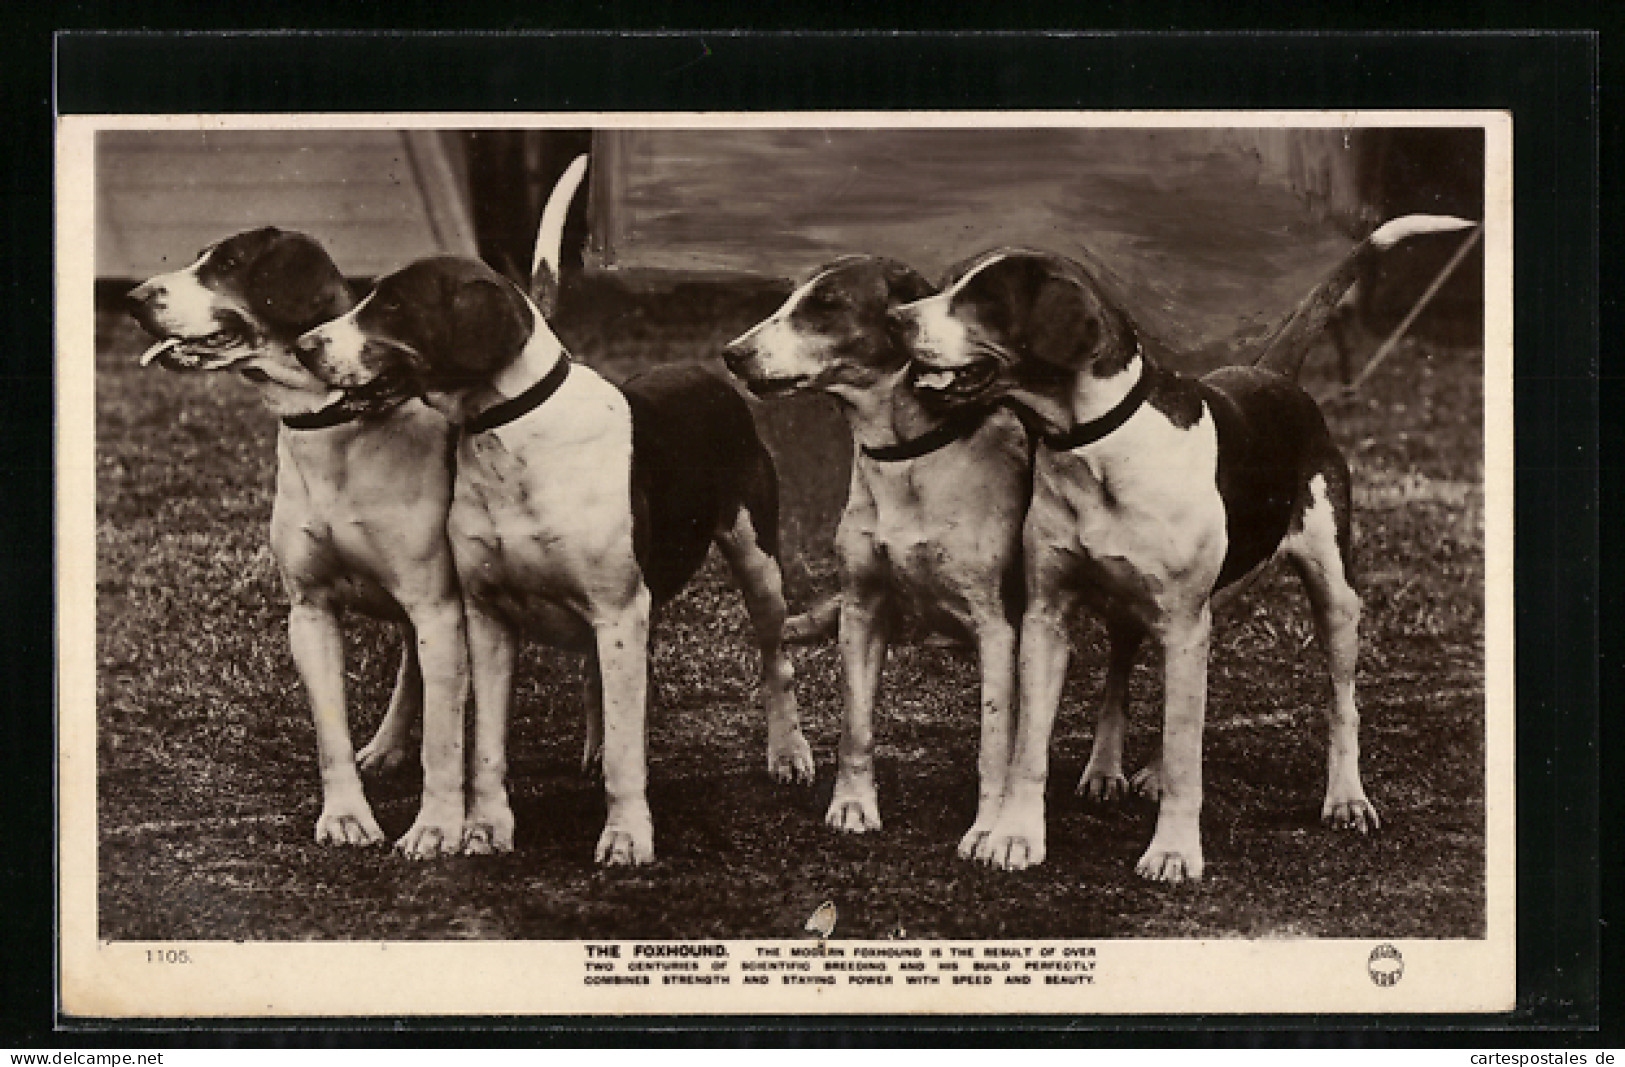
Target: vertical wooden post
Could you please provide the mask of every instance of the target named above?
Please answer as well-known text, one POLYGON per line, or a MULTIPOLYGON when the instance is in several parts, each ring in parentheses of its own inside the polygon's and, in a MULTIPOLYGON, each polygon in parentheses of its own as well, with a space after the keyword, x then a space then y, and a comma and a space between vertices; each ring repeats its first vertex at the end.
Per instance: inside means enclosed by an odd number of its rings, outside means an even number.
POLYGON ((613 268, 622 249, 626 221, 624 200, 630 139, 636 131, 622 130, 598 130, 593 133, 592 159, 589 196, 589 233, 590 265, 600 269, 613 268))

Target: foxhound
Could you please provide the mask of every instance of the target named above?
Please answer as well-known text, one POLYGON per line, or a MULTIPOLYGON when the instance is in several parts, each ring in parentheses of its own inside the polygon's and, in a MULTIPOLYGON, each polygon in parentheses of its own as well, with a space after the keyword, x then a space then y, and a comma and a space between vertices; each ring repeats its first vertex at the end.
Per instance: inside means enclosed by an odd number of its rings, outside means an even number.
MULTIPOLYGON (((1414 234, 1459 230, 1473 224, 1449 217, 1412 216, 1389 223, 1366 240, 1280 324, 1253 365, 1225 367, 1195 381, 1165 369, 1129 315, 1082 265, 1055 254, 1004 249, 977 258, 940 292, 892 312, 914 357, 914 387, 947 411, 1005 398, 1024 407, 1042 428, 1024 537, 1027 602, 1020 633, 1020 722, 1000 809, 976 856, 999 867, 1021 869, 1045 859, 1044 791, 1048 745, 1069 652, 1065 618, 1081 600, 1115 627, 1152 634, 1164 651, 1165 705, 1157 825, 1137 873, 1166 883, 1201 878, 1201 752, 1211 616, 1215 595, 1238 588, 1272 558, 1284 555, 1306 585, 1331 672, 1324 822, 1364 832, 1379 825, 1360 780, 1354 679, 1360 601, 1351 584, 1350 473, 1316 405, 1295 380, 1308 347, 1367 256, 1414 234)), ((1100 731, 1120 746, 1121 723, 1100 731)))
POLYGON ((460 849, 463 829, 463 731, 469 681, 463 613, 445 526, 452 486, 446 419, 422 403, 401 395, 347 395, 315 377, 295 359, 293 344, 300 334, 351 309, 353 301, 339 270, 316 241, 299 233, 263 227, 216 243, 187 268, 150 279, 129 293, 130 312, 157 341, 140 360, 177 372, 231 371, 252 384, 281 423, 270 541, 289 597, 289 643, 314 716, 324 803, 314 831, 318 842, 366 846, 383 840, 357 772, 390 770, 408 757, 408 728, 422 713, 424 788, 419 814, 397 846, 410 857, 425 857, 460 849), (399 623, 404 646, 390 707, 370 744, 354 754, 347 723, 340 613, 346 606, 399 623))
MULTIPOLYGON (((353 311, 300 337, 298 358, 325 381, 355 393, 418 391, 460 428, 453 499, 447 527, 465 599, 476 710, 472 786, 465 849, 478 853, 512 848, 513 818, 506 791, 505 739, 516 641, 520 632, 592 656, 602 707, 602 771, 609 810, 594 856, 603 865, 643 864, 654 859, 653 829, 646 797, 645 716, 650 608, 675 596, 716 543, 741 583, 761 651, 770 772, 781 780, 812 779, 812 754, 800 730, 791 665, 780 643, 785 611, 777 552, 777 482, 771 458, 759 439, 747 404, 726 382, 695 366, 661 367, 617 386, 570 358, 529 296, 475 260, 439 257, 419 261, 387 277, 353 311)), ((537 246, 546 246, 586 168, 584 156, 567 170, 545 211, 537 246)), ((552 286, 553 268, 539 262, 536 280, 552 286)))
POLYGON ((1014 727, 1016 625, 1022 609, 1020 532, 1030 489, 1030 455, 1024 428, 1011 412, 978 406, 946 419, 923 408, 907 380, 908 355, 886 318, 887 310, 935 292, 923 277, 900 263, 871 257, 848 257, 817 272, 774 313, 725 347, 724 361, 759 397, 815 389, 836 398, 853 434, 854 456, 848 499, 834 540, 840 572, 839 636, 846 686, 837 780, 825 822, 836 829, 857 834, 882 828, 873 767, 873 715, 891 625, 905 609, 928 625, 974 636, 981 667, 980 797, 976 819, 960 843, 961 854, 971 855, 998 810, 1014 727))

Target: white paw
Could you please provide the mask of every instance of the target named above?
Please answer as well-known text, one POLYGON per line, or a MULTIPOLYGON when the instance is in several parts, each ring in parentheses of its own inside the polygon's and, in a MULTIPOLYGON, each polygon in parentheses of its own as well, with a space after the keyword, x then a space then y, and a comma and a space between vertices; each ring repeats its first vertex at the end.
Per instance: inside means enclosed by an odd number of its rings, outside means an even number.
POLYGON ((1159 802, 1164 792, 1160 759, 1156 759, 1131 777, 1129 784, 1133 792, 1153 802, 1159 802))
POLYGON ((494 798, 475 798, 463 823, 461 846, 464 854, 483 855, 512 852, 515 820, 505 796, 494 798))
POLYGON ((1356 790, 1354 794, 1337 797, 1328 795, 1324 803, 1321 818, 1323 823, 1336 829, 1357 831, 1363 834, 1380 828, 1380 820, 1373 806, 1361 791, 1356 790))
POLYGON ((357 795, 351 798, 329 799, 325 804, 316 824, 315 839, 317 843, 354 846, 367 846, 381 843, 386 839, 364 798, 357 795))
POLYGON ((456 808, 426 803, 410 828, 394 847, 408 859, 428 859, 457 854, 462 849, 464 837, 464 825, 461 812, 456 808))
POLYGON ((1109 771, 1097 771, 1091 766, 1085 770, 1077 785, 1077 793, 1095 802, 1108 802, 1126 797, 1130 789, 1130 783, 1119 770, 1109 771))
POLYGON ((403 742, 386 737, 381 732, 356 754, 356 764, 361 773, 370 778, 379 778, 394 775, 404 767, 411 755, 409 747, 403 742))
POLYGON ((652 827, 618 827, 613 825, 604 827, 595 850, 595 861, 602 866, 635 866, 651 863, 654 859, 654 849, 652 841, 652 827))
POLYGON ((838 785, 826 814, 825 823, 832 828, 842 832, 858 834, 882 830, 882 824, 878 809, 878 799, 872 783, 847 783, 838 785))
POLYGON ((1046 857, 1045 835, 1041 827, 1037 832, 997 826, 982 839, 976 849, 975 856, 977 860, 1002 870, 1020 871, 1043 863, 1046 857))
POLYGON ((1168 884, 1177 884, 1187 881, 1201 880, 1204 865, 1200 847, 1170 848, 1159 847, 1154 841, 1136 865, 1136 873, 1143 878, 1168 884))
POLYGON ((957 854, 961 859, 970 860, 975 858, 982 844, 992 830, 991 824, 984 824, 979 820, 962 836, 957 849, 957 854))
POLYGON ((815 764, 811 748, 799 729, 793 729, 778 737, 770 736, 767 757, 769 775, 778 782, 789 784, 811 784, 816 778, 815 764))

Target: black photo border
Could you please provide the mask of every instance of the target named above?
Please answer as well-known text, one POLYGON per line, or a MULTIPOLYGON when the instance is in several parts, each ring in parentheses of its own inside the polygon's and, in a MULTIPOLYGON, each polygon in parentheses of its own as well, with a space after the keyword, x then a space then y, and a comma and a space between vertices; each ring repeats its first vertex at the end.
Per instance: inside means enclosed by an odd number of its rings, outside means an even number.
POLYGON ((1599 38, 1583 33, 1043 34, 965 33, 748 34, 697 30, 641 33, 70 33, 49 38, 55 77, 47 87, 8 74, 3 102, 18 136, 2 151, 16 158, 4 212, 9 235, 0 478, 5 493, 0 665, 10 680, 12 744, 4 753, 14 860, 4 872, 4 1031, 12 1041, 117 1044, 120 1037, 186 1044, 239 1043, 508 1044, 523 1032, 527 1042, 829 1043, 946 1040, 958 1045, 1105 1039, 1132 1044, 1332 1041, 1373 1045, 1436 1041, 1481 1044, 1618 1033, 1618 1016, 1602 1016, 1600 929, 1604 896, 1620 899, 1618 854, 1600 851, 1599 812, 1604 737, 1598 671, 1620 672, 1599 646, 1604 586, 1599 584, 1599 507, 1621 498, 1599 493, 1599 401, 1619 394, 1599 359, 1599 38), (52 467, 50 138, 39 144, 41 105, 50 113, 623 111, 1127 109, 1497 109, 1514 116, 1518 906, 1518 1008, 1504 1016, 1342 1016, 929 1018, 787 1018, 211 1020, 147 1026, 54 1018, 53 612, 50 576, 52 467))

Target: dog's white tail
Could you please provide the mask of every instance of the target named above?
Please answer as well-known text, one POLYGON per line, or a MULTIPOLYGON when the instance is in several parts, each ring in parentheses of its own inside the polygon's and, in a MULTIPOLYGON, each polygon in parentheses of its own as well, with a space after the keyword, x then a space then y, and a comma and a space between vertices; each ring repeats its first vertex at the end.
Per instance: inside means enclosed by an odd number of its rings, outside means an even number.
POLYGON ((1376 249, 1387 249, 1410 237, 1428 234, 1458 231, 1473 228, 1478 223, 1452 216, 1416 214, 1399 217, 1386 223, 1373 232, 1367 239, 1367 243, 1376 249))
POLYGON ((1336 307, 1358 279, 1362 268, 1373 253, 1391 248, 1412 237, 1473 229, 1479 223, 1451 216, 1418 214, 1399 217, 1384 224, 1353 249, 1345 259, 1272 331, 1254 365, 1295 379, 1312 344, 1326 325, 1336 307))
POLYGON ((538 229, 531 271, 531 297, 545 316, 551 316, 556 306, 559 287, 559 271, 563 234, 570 207, 588 167, 588 156, 584 154, 575 158, 558 180, 543 210, 538 229))

